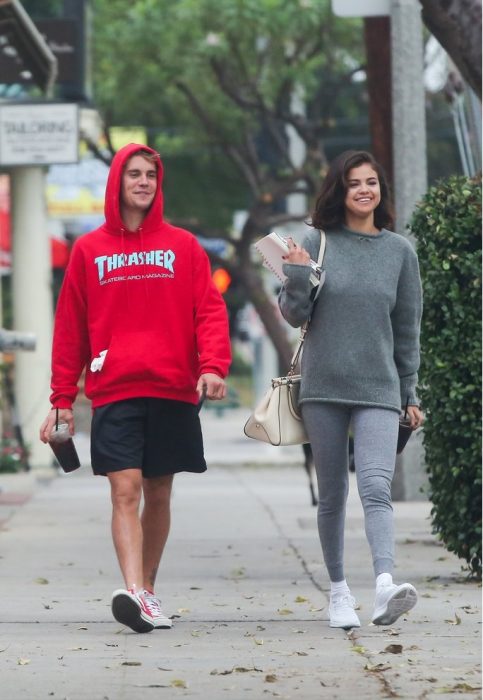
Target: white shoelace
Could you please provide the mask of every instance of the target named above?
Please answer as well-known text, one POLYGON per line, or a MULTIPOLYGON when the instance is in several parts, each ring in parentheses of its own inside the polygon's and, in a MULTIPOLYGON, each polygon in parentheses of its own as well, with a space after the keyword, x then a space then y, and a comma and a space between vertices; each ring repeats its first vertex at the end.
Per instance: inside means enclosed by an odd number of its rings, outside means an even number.
POLYGON ((354 597, 348 593, 343 594, 339 594, 335 596, 333 600, 331 600, 331 604, 334 608, 337 607, 345 607, 349 606, 354 609, 356 602, 354 597))
POLYGON ((160 601, 152 594, 145 591, 142 595, 145 603, 145 605, 149 612, 153 617, 157 617, 164 616, 161 608, 160 601))

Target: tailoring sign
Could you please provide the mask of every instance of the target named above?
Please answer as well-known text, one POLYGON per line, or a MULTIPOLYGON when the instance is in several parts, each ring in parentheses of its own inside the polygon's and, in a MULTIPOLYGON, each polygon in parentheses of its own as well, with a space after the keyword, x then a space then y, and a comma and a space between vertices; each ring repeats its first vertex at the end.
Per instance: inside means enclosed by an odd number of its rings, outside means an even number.
POLYGON ((46 165, 64 163, 74 163, 78 161, 78 150, 79 134, 77 105, 68 103, 42 103, 40 104, 16 104, 0 105, 0 165, 7 166, 46 165))

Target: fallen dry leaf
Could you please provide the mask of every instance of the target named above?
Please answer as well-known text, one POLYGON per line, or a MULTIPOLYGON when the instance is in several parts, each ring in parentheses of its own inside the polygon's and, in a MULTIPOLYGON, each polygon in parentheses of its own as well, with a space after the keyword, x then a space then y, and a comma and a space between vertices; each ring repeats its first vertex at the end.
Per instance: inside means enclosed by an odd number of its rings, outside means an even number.
POLYGON ((455 616, 454 620, 446 619, 445 622, 452 625, 457 625, 461 624, 461 619, 455 612, 455 616))
POLYGON ((175 679, 170 682, 171 687, 181 688, 186 689, 187 687, 187 682, 181 679, 175 679))
POLYGON ((355 645, 350 649, 355 652, 360 654, 364 654, 366 650, 364 646, 360 645, 355 645))
POLYGON ((367 663, 364 668, 368 671, 371 672, 379 672, 391 669, 392 668, 390 664, 387 664, 381 663, 373 665, 369 663, 367 663))
POLYGON ((20 658, 17 660, 17 664, 21 666, 27 665, 30 664, 31 660, 29 659, 24 658, 20 658))
POLYGON ((247 673, 255 671, 260 673, 263 670, 255 667, 249 668, 239 666, 241 667, 233 667, 232 669, 228 669, 223 671, 219 671, 216 669, 210 672, 210 675, 229 675, 233 673, 247 673))
POLYGON ((126 666, 141 666, 142 664, 141 662, 137 661, 125 661, 121 663, 121 665, 126 666))
POLYGON ((467 614, 475 614, 479 612, 479 610, 477 607, 473 607, 470 605, 464 605, 466 606, 461 606, 461 609, 467 614))
POLYGON ((295 601, 293 602, 300 603, 308 602, 308 600, 306 597, 298 595, 295 599, 295 601))
POLYGON ((34 582, 41 585, 45 585, 49 583, 49 581, 45 578, 41 577, 37 577, 34 582))
POLYGON ((277 678, 275 674, 267 674, 265 677, 265 682, 269 683, 273 683, 277 681, 277 678))
POLYGON ((287 608, 282 608, 277 611, 279 615, 289 615, 293 614, 293 611, 287 608))
POLYGON ((462 692, 465 692, 477 690, 481 690, 481 686, 471 686, 466 683, 459 683, 453 686, 446 686, 435 688, 432 692, 439 694, 447 694, 454 693, 458 694, 462 692))
POLYGON ((384 649, 384 653, 400 654, 403 650, 403 646, 400 644, 390 644, 384 649))

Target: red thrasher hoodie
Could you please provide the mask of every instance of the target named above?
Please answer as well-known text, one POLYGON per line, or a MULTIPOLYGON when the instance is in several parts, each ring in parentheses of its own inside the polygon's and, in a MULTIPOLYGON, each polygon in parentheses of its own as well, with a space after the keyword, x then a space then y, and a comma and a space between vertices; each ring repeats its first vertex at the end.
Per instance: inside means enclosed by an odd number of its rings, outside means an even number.
POLYGON ((225 378, 231 359, 226 306, 212 281, 209 261, 205 252, 192 234, 163 221, 163 199, 161 187, 163 171, 161 160, 157 157, 157 191, 151 207, 138 230, 128 231, 121 218, 119 202, 123 169, 126 162, 140 148, 155 152, 137 144, 129 144, 114 156, 107 182, 105 204, 105 223, 99 228, 79 238, 74 245, 56 310, 52 360, 52 407, 70 408, 77 394, 80 375, 86 366, 85 392, 94 407, 133 397, 157 397, 197 403, 196 385, 200 374, 210 372, 225 378))

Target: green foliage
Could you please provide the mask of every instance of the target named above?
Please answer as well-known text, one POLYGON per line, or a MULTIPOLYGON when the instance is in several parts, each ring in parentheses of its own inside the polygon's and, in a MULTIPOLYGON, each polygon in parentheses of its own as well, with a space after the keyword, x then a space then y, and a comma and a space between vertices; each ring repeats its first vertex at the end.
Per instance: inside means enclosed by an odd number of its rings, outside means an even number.
MULTIPOLYGON (((94 96, 109 125, 144 126, 148 128, 150 144, 166 159, 166 188, 167 216, 183 220, 192 216, 207 230, 224 228, 227 237, 234 209, 249 209, 253 201, 253 180, 263 190, 261 182, 267 170, 276 166, 269 155, 249 186, 245 177, 254 164, 250 157, 260 145, 260 135, 266 136, 267 111, 277 114, 277 127, 283 139, 291 106, 290 97, 296 84, 308 105, 313 101, 321 106, 315 110, 320 128, 333 121, 335 100, 321 98, 324 86, 349 85, 351 72, 363 63, 364 52, 359 20, 339 20, 332 14, 330 0, 92 0, 94 28, 93 37, 94 96), (234 148, 244 152, 244 164, 240 166, 239 153, 234 155, 234 148)), ((351 94, 344 100, 346 112, 350 112, 357 99, 351 94)), ((285 163, 279 163, 281 177, 285 163)))
POLYGON ((24 463, 23 452, 17 441, 12 436, 6 435, 0 441, 0 473, 15 473, 24 470, 24 463))
POLYGON ((453 176, 431 188, 414 215, 411 228, 416 237, 424 292, 424 309, 422 331, 421 397, 426 414, 424 440, 431 492, 433 527, 449 550, 466 560, 472 573, 481 576, 481 196, 481 182, 460 176, 453 176))

